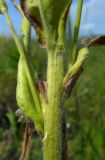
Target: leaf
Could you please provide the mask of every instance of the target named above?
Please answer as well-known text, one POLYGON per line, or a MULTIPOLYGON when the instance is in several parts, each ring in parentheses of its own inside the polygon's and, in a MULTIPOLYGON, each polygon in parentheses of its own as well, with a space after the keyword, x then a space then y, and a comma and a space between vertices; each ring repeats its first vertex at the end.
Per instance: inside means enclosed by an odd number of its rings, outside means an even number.
POLYGON ((105 45, 105 35, 101 36, 98 36, 94 38, 87 38, 82 41, 82 44, 89 46, 87 47, 98 45, 105 45))
POLYGON ((68 98, 71 94, 73 88, 82 72, 83 72, 83 67, 82 69, 85 60, 86 60, 87 57, 89 52, 88 50, 89 49, 85 47, 85 48, 80 49, 80 51, 79 51, 77 59, 75 63, 70 69, 68 73, 65 77, 63 82, 64 88, 64 92, 65 90, 64 94, 65 98, 68 98))
POLYGON ((43 27, 40 14, 39 9, 39 8, 36 3, 36 0, 33 6, 33 3, 32 6, 30 0, 26 1, 28 0, 21 0, 20 3, 21 1, 21 6, 24 13, 27 18, 31 23, 36 31, 37 35, 37 38, 40 45, 41 43, 41 45, 44 49, 45 43, 44 31, 43 27))
POLYGON ((75 75, 81 67, 86 59, 88 55, 89 51, 88 52, 88 48, 84 47, 86 48, 79 49, 81 50, 79 51, 77 59, 74 65, 70 68, 68 77, 70 78, 71 77, 75 75))
POLYGON ((25 116, 33 121, 36 125, 37 130, 40 132, 44 131, 43 130, 43 124, 41 115, 37 112, 36 108, 32 95, 30 87, 26 76, 24 70, 24 64, 22 59, 21 56, 19 61, 18 68, 18 77, 17 82, 16 97, 18 105, 23 112, 25 116))
POLYGON ((64 34, 66 19, 67 21, 67 14, 69 9, 70 3, 71 5, 72 0, 52 0, 20 0, 21 4, 21 6, 25 15, 34 27, 36 29, 37 33, 38 40, 41 46, 46 48, 48 42, 49 44, 50 42, 56 44, 56 42, 59 38, 59 35, 64 34), (60 23, 60 27, 59 25, 60 23))

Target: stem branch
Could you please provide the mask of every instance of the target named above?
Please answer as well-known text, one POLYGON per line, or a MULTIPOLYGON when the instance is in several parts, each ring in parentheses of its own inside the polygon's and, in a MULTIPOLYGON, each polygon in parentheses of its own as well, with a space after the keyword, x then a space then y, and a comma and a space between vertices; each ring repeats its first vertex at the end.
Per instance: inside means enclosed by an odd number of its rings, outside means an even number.
POLYGON ((71 54, 72 52, 71 56, 72 54, 72 61, 71 59, 72 66, 75 62, 76 58, 76 53, 77 45, 78 37, 80 26, 81 16, 82 12, 83 0, 78 0, 78 5, 77 9, 76 18, 74 30, 73 40, 71 54))

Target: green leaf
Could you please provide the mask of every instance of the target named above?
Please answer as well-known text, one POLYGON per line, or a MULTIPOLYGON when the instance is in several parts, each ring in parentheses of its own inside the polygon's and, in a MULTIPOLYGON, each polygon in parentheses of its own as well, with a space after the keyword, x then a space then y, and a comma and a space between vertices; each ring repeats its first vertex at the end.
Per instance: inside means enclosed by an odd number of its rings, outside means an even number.
POLYGON ((66 84, 68 80, 72 77, 76 75, 81 68, 84 62, 87 57, 89 52, 88 50, 89 49, 85 47, 85 48, 80 49, 80 51, 79 51, 77 59, 74 65, 70 67, 68 72, 65 77, 63 83, 66 84))
POLYGON ((25 115, 26 116, 33 121, 36 125, 35 125, 37 130, 41 132, 43 132, 43 124, 41 115, 37 112, 33 97, 32 96, 31 90, 27 79, 26 75, 24 71, 24 64, 22 58, 20 58, 18 66, 18 78, 17 82, 16 97, 18 105, 25 115))
POLYGON ((51 43, 49 45, 53 43, 56 44, 56 42, 60 37, 64 38, 65 25, 66 23, 67 18, 67 14, 69 10, 69 7, 72 1, 72 0, 52 0, 21 0, 21 5, 24 12, 24 13, 36 30, 37 31, 38 39, 39 42, 42 47, 47 47, 45 46, 49 44, 47 43, 51 43))
POLYGON ((88 48, 84 47, 86 48, 83 48, 79 51, 77 59, 75 63, 71 68, 69 72, 70 77, 71 77, 78 72, 78 71, 83 64, 88 55, 89 51, 88 48))

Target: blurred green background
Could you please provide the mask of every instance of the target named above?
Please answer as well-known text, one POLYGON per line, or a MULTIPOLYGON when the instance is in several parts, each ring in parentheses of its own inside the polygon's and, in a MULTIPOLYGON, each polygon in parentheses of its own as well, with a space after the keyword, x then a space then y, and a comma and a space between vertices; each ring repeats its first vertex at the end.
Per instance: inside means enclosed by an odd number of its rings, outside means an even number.
MULTIPOLYGON (((105 47, 103 46, 99 47, 97 46, 89 48, 89 55, 84 66, 85 69, 83 73, 77 83, 72 94, 71 98, 67 100, 66 105, 67 117, 68 145, 69 160, 105 160, 105 47)), ((18 122, 15 116, 15 112, 18 107, 16 103, 15 94, 17 79, 16 80, 18 59, 19 58, 17 49, 13 40, 11 37, 7 37, 1 36, 0 39, 0 160, 18 160, 19 158, 21 148, 21 144, 23 136, 25 125, 18 122)), ((45 80, 46 75, 47 57, 46 52, 40 49, 36 41, 32 39, 32 55, 33 65, 37 72, 39 77, 45 80)), ((31 149, 30 160, 42 160, 42 149, 41 138, 34 132, 32 138, 33 140, 31 149)), ((66 49, 64 61, 65 65, 65 71, 69 62, 71 41, 69 37, 67 37, 66 44, 67 49, 66 49)))

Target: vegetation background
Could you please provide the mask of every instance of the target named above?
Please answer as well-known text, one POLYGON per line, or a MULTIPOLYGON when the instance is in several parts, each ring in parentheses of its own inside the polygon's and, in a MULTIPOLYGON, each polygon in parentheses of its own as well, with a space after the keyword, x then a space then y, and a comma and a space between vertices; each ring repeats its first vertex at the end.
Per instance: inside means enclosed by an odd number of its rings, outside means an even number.
MULTIPOLYGON (((67 127, 68 135, 67 134, 68 142, 68 151, 70 160, 105 160, 105 47, 103 46, 99 47, 97 46, 89 48, 89 55, 85 64, 85 68, 84 72, 76 85, 71 97, 66 104, 67 123, 67 127)), ((15 94, 17 79, 16 80, 17 71, 17 67, 19 55, 14 42, 11 37, 0 36, 0 160, 18 160, 20 155, 21 149, 21 145, 23 137, 25 126, 24 124, 18 123, 18 119, 16 118, 15 113, 16 109, 18 108, 16 103, 15 94)), ((47 57, 46 52, 40 49, 36 41, 32 39, 32 55, 33 65, 37 71, 39 77, 45 79, 47 62, 47 57)), ((42 160, 42 149, 41 140, 35 131, 32 136, 33 142, 32 140, 31 155, 30 160, 42 160)), ((65 44, 67 48, 65 52, 66 56, 65 57, 65 71, 68 64, 70 54, 71 40, 71 31, 69 26, 68 33, 66 37, 66 42, 65 44)))
MULTIPOLYGON (((90 50, 89 56, 86 62, 84 72, 78 82, 70 99, 68 99, 66 106, 67 113, 68 131, 68 145, 69 155, 70 159, 75 160, 80 160, 84 159, 89 160, 105 160, 105 47, 95 47, 91 47, 90 50)), ((17 123, 17 119, 14 114, 17 108, 15 97, 16 81, 17 68, 18 58, 18 52, 12 39, 5 37, 0 37, 0 160, 10 160, 12 155, 12 160, 17 160, 20 152, 24 129, 24 124, 17 123)), ((40 77, 45 77, 46 63, 46 54, 40 49, 35 41, 32 41, 32 54, 33 64, 37 71, 40 77)), ((33 142, 31 152, 32 152, 30 160, 34 160, 34 155, 37 160, 41 160, 42 151, 41 150, 41 142, 36 133, 33 133, 33 142)), ((66 62, 68 58, 68 52, 66 52, 67 57, 66 62)), ((69 47, 67 50, 69 51, 69 47)))

